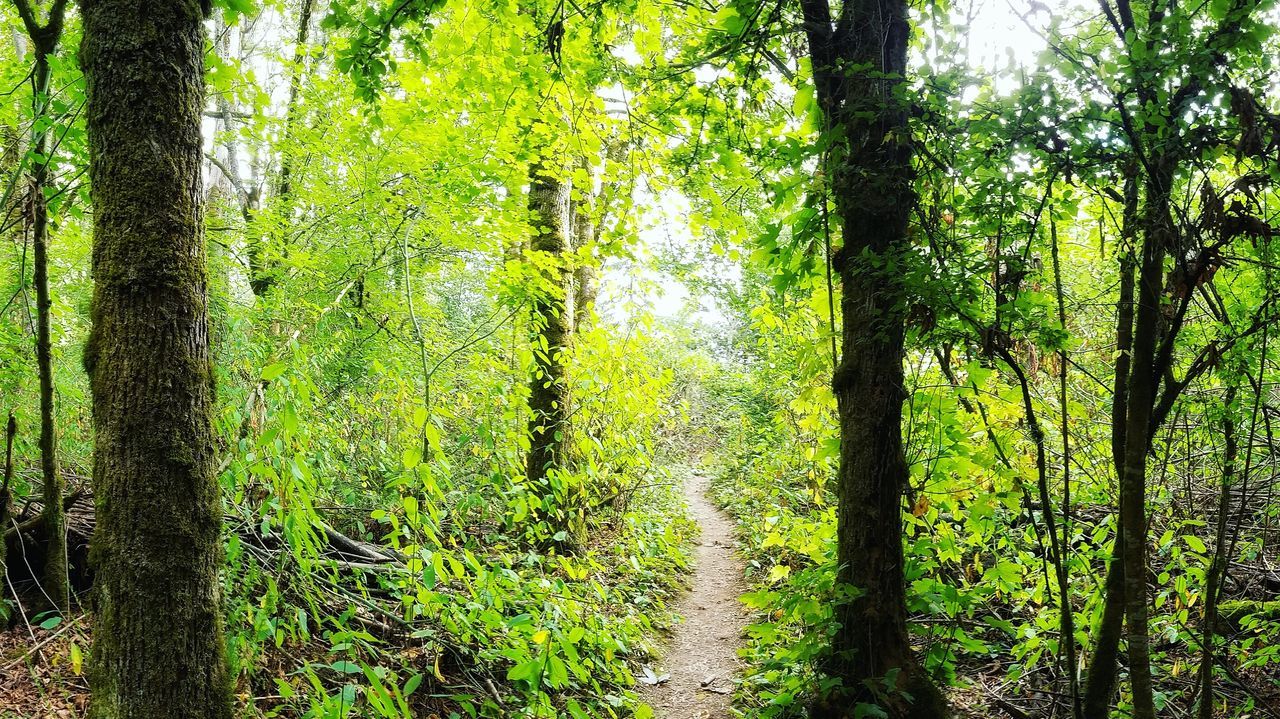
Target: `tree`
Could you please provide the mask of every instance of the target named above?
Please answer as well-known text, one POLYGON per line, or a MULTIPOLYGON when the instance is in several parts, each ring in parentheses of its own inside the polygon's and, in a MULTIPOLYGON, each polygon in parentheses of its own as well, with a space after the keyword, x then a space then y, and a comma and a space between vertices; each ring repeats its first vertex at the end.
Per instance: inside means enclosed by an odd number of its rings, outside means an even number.
POLYGON ((832 146, 826 160, 844 241, 837 263, 841 281, 842 353, 832 381, 838 407, 841 447, 837 479, 838 513, 838 583, 845 596, 837 597, 838 628, 827 670, 843 687, 816 712, 817 716, 845 716, 856 710, 851 702, 877 704, 896 717, 934 717, 946 714, 945 700, 927 677, 912 653, 906 623, 902 536, 902 498, 909 479, 902 438, 902 409, 904 400, 905 314, 899 268, 909 252, 908 219, 914 201, 911 140, 904 91, 910 28, 906 1, 898 0, 852 0, 844 4, 834 24, 827 0, 801 1, 817 98, 832 146))
POLYGON ((96 579, 96 620, 90 666, 92 696, 90 715, 96 719, 182 717, 229 719, 231 698, 223 641, 219 571, 221 564, 221 506, 215 472, 215 446, 211 413, 215 383, 210 355, 201 182, 204 34, 202 4, 196 0, 82 0, 84 35, 80 56, 87 83, 87 120, 94 215, 92 331, 83 357, 91 386, 95 438, 93 477, 97 522, 91 550, 96 579))
MULTIPOLYGON (((1211 22, 1197 24, 1196 13, 1155 7, 1144 17, 1135 14, 1128 0, 1105 1, 1100 5, 1117 43, 1125 48, 1127 61, 1105 79, 1127 88, 1112 99, 1117 122, 1134 158, 1136 169, 1126 169, 1125 230, 1133 244, 1122 257, 1122 288, 1118 308, 1117 347, 1129 350, 1117 365, 1112 442, 1119 480, 1118 536, 1106 586, 1106 604, 1086 693, 1086 717, 1105 717, 1112 689, 1121 621, 1125 628, 1134 717, 1150 719, 1156 715, 1149 634, 1147 481, 1149 456, 1155 436, 1183 391, 1215 364, 1223 348, 1241 339, 1241 334, 1206 344, 1187 366, 1181 379, 1175 376, 1178 342, 1198 287, 1211 280, 1224 247, 1241 235, 1255 235, 1244 203, 1231 202, 1230 219, 1223 214, 1226 196, 1239 187, 1216 190, 1209 175, 1200 179, 1198 217, 1175 204, 1175 196, 1192 182, 1199 161, 1235 147, 1238 155, 1264 156, 1261 147, 1250 147, 1247 117, 1260 111, 1256 98, 1234 86, 1232 56, 1242 58, 1270 32, 1258 21, 1256 2, 1229 2, 1210 9, 1211 22), (1184 118, 1216 92, 1231 98, 1237 124, 1208 114, 1189 125, 1184 118), (1165 36, 1191 40, 1166 47, 1165 36), (1127 106, 1124 94, 1137 99, 1137 108, 1127 106)), ((1075 60, 1082 73, 1092 72, 1075 60)))
POLYGON ((13 0, 33 46, 34 64, 31 77, 33 116, 31 146, 33 163, 30 177, 28 213, 32 235, 34 282, 37 297, 36 350, 40 389, 40 444, 43 491, 42 526, 46 541, 42 589, 54 608, 65 613, 69 606, 69 590, 65 509, 63 505, 65 482, 58 468, 56 430, 54 421, 55 395, 52 362, 51 329, 51 300, 48 275, 49 259, 49 211, 46 191, 48 184, 51 147, 50 124, 47 120, 51 89, 52 70, 49 57, 56 51, 63 29, 67 0, 56 0, 51 7, 47 20, 41 25, 29 0, 13 0))
POLYGON ((567 266, 570 245, 571 201, 570 184, 563 176, 563 171, 544 158, 531 164, 528 207, 535 225, 531 248, 541 286, 534 288, 531 312, 533 362, 529 402, 531 414, 529 422, 530 448, 527 457, 527 479, 534 487, 545 487, 557 535, 557 542, 567 547, 580 546, 585 540, 584 507, 578 496, 580 490, 564 480, 565 441, 570 413, 565 361, 572 344, 572 310, 568 303, 568 284, 572 275, 567 266))
POLYGON ((301 94, 307 78, 310 36, 315 4, 314 0, 300 0, 292 60, 288 67, 288 95, 284 110, 279 167, 272 187, 280 228, 271 230, 257 222, 261 201, 262 187, 254 187, 254 208, 245 210, 246 223, 256 235, 249 243, 250 286, 255 295, 261 297, 269 293, 276 280, 277 264, 264 257, 265 244, 273 240, 283 249, 287 242, 288 229, 295 204, 294 189, 297 137, 302 120, 301 94))

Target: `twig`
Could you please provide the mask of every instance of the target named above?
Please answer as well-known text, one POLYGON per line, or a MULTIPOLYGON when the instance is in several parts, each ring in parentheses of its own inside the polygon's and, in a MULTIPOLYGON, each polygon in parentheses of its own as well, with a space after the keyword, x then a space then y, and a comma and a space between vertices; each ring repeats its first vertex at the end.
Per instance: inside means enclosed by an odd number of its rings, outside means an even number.
MULTIPOLYGON (((37 643, 29 650, 11 662, 0 668, 0 672, 6 672, 22 663, 32 655, 37 653, 44 647, 56 639, 77 623, 82 618, 78 616, 63 623, 62 627, 50 635, 37 643)), ((42 657, 38 657, 40 661, 44 661, 42 657)))

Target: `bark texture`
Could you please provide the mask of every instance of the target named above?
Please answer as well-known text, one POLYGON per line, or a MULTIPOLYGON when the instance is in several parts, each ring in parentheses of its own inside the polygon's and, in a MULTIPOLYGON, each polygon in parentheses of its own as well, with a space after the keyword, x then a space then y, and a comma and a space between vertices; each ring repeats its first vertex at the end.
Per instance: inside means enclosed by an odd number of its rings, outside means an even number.
MULTIPOLYGON (((67 557, 66 519, 62 501, 66 484, 58 469, 55 418, 55 393, 52 364, 51 321, 52 301, 49 282, 49 228, 48 205, 45 192, 48 177, 49 129, 37 123, 33 129, 33 150, 41 159, 34 163, 30 184, 29 203, 34 259, 34 281, 36 297, 36 350, 40 396, 40 447, 43 494, 44 533, 46 544, 45 562, 41 584, 45 595, 55 610, 65 612, 69 607, 69 587, 67 557)), ((34 96, 33 106, 37 117, 46 115, 51 77, 49 58, 52 47, 37 39, 32 81, 34 96)))
POLYGON ((80 55, 87 82, 87 120, 94 213, 92 331, 84 356, 92 391, 95 440, 93 479, 97 524, 90 551, 96 579, 94 640, 90 659, 91 715, 94 719, 229 719, 233 714, 220 615, 221 518, 211 417, 214 383, 209 347, 206 268, 201 184, 204 26, 199 0, 81 0, 84 35, 80 55))
POLYGON ((833 20, 827 0, 801 0, 818 98, 836 147, 827 159, 845 243, 839 254, 843 348, 833 381, 840 423, 841 449, 838 479, 838 584, 849 595, 836 597, 839 626, 826 670, 843 685, 831 698, 814 707, 814 717, 853 717, 858 703, 877 703, 892 717, 928 718, 946 715, 945 699, 921 669, 912 651, 906 621, 902 534, 902 499, 909 477, 901 431, 904 389, 905 319, 900 263, 909 252, 908 218, 915 201, 907 109, 902 97, 910 32, 907 3, 902 0, 851 0, 842 6, 839 18, 833 20), (895 678, 889 690, 877 689, 887 676, 895 678))
POLYGON ((565 533, 559 543, 567 548, 579 546, 585 541, 584 503, 579 485, 567 483, 562 473, 569 416, 569 391, 566 379, 565 358, 572 345, 571 316, 567 301, 570 275, 567 269, 570 232, 570 188, 568 182, 545 161, 532 163, 530 170, 529 209, 535 225, 531 247, 549 273, 545 285, 534 290, 531 309, 533 366, 530 388, 530 450, 527 457, 527 478, 532 485, 547 487, 552 514, 549 518, 556 531, 565 533))
MULTIPOLYGON (((32 121, 31 145, 35 158, 30 176, 27 215, 34 250, 33 277, 36 294, 36 352, 39 380, 41 426, 39 439, 43 490, 42 522, 46 545, 41 589, 54 609, 64 613, 69 607, 69 583, 67 570, 66 519, 62 500, 66 485, 57 467, 55 415, 55 393, 52 368, 51 317, 52 302, 49 283, 49 220, 46 193, 51 147, 51 131, 47 123, 32 121)), ((55 0, 49 8, 48 17, 42 24, 29 0, 15 0, 15 5, 33 49, 33 67, 31 77, 33 120, 48 117, 52 71, 49 60, 59 44, 64 24, 67 0, 55 0)))

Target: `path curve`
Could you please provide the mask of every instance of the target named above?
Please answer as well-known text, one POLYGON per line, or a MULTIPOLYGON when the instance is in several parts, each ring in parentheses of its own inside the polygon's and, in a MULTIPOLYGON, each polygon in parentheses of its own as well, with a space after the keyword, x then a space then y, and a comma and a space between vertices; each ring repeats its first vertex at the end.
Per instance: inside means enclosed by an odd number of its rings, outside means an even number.
MULTIPOLYGON (((695 470, 685 479, 684 491, 691 515, 701 527, 701 534, 694 551, 690 590, 681 596, 673 608, 684 620, 675 627, 663 658, 653 669, 649 680, 660 679, 660 683, 643 687, 640 695, 654 710, 658 719, 728 719, 735 678, 741 666, 736 653, 743 644, 743 629, 748 619, 738 597, 748 590, 744 577, 744 563, 737 554, 732 521, 709 499, 710 477, 700 470, 695 470)), ((642 687, 646 674, 641 673, 642 687)))

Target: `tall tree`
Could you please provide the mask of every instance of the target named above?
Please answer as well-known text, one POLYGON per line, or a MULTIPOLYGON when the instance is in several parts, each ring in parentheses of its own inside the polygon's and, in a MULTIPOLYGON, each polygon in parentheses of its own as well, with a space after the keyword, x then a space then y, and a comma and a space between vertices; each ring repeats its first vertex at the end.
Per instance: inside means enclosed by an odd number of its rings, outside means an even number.
POLYGON ((567 547, 579 546, 585 539, 585 528, 581 514, 583 509, 575 488, 567 485, 561 473, 564 468, 565 442, 569 417, 569 392, 566 375, 565 359, 574 341, 571 332, 572 313, 568 303, 568 285, 571 274, 567 269, 571 229, 571 192, 563 170, 544 158, 531 164, 528 207, 535 226, 531 248, 543 280, 534 291, 531 310, 533 366, 530 388, 530 449, 527 456, 527 477, 532 486, 545 486, 552 500, 553 526, 562 538, 556 541, 567 547))
POLYGON ((853 716, 858 704, 878 704, 893 717, 936 717, 946 714, 945 699, 923 671, 912 652, 906 622, 902 535, 903 493, 909 479, 901 428, 904 400, 905 314, 899 266, 909 253, 908 218, 915 201, 911 139, 904 90, 910 27, 906 0, 848 0, 834 20, 827 0, 801 0, 817 99, 825 120, 825 137, 832 145, 825 159, 844 240, 836 262, 841 277, 842 351, 833 379, 840 426, 841 449, 837 481, 839 586, 836 613, 839 624, 827 669, 843 686, 815 712, 820 717, 853 716))
MULTIPOLYGON (((1120 80, 1138 104, 1132 109, 1119 94, 1112 100, 1125 138, 1137 160, 1141 197, 1134 214, 1136 275, 1127 385, 1116 395, 1124 404, 1113 420, 1124 425, 1113 441, 1121 451, 1117 550, 1122 564, 1109 576, 1106 617, 1115 625, 1116 589, 1123 587, 1124 621, 1134 718, 1152 719, 1156 716, 1148 624, 1146 491, 1148 462, 1152 439, 1182 391, 1215 362, 1213 344, 1190 364, 1180 380, 1174 374, 1177 343, 1197 287, 1212 276, 1220 248, 1246 231, 1247 219, 1224 224, 1215 207, 1223 200, 1206 180, 1201 189, 1200 217, 1193 222, 1173 200, 1207 147, 1235 148, 1237 153, 1262 156, 1262 149, 1244 142, 1248 116, 1259 109, 1254 96, 1235 87, 1229 71, 1233 57, 1244 58, 1266 26, 1258 24, 1258 3, 1238 0, 1213 7, 1208 22, 1194 26, 1195 12, 1175 7, 1152 7, 1138 14, 1127 0, 1100 0, 1102 13, 1127 57, 1120 80), (1232 112, 1239 114, 1239 126, 1215 126, 1210 115, 1191 125, 1185 120, 1204 99, 1216 92, 1232 98, 1232 112)), ((1104 684, 1113 668, 1097 661, 1113 661, 1114 653, 1099 652, 1091 669, 1090 684, 1104 684)), ((1105 707, 1093 706, 1088 716, 1105 717, 1105 707)), ((1117 336, 1123 341, 1128 330, 1122 325, 1117 336)), ((1115 639, 1113 632, 1100 634, 1100 639, 1115 639)), ((1133 201, 1126 197, 1126 221, 1133 201)))
POLYGON ((273 229, 256 222, 262 201, 262 186, 255 187, 255 207, 244 214, 252 235, 249 241, 250 286, 255 295, 261 297, 268 294, 277 281, 278 264, 263 255, 268 243, 273 242, 284 248, 288 241, 288 230, 295 205, 294 186, 296 165, 298 158, 297 137, 303 117, 300 100, 309 68, 310 39, 316 0, 301 0, 298 11, 292 59, 287 69, 288 79, 288 94, 284 109, 279 168, 270 189, 274 191, 275 212, 280 221, 280 226, 273 229))
POLYGON ((91 385, 95 439, 93 478, 97 521, 92 551, 96 580, 96 620, 90 666, 91 716, 97 719, 230 718, 231 698, 222 632, 220 585, 221 517, 211 410, 215 387, 209 344, 206 258, 203 235, 201 114, 204 98, 204 12, 198 0, 81 0, 84 34, 80 57, 87 81, 87 120, 94 213, 92 330, 84 358, 91 385))
POLYGON ((56 50, 62 34, 67 1, 55 0, 44 23, 40 22, 29 0, 13 0, 32 44, 33 66, 31 77, 33 118, 31 143, 32 159, 27 210, 33 245, 33 270, 36 295, 36 349, 40 396, 40 444, 43 491, 42 525, 46 541, 42 589, 54 608, 65 612, 69 606, 69 590, 65 509, 63 505, 65 482, 58 468, 55 420, 55 392, 52 365, 51 316, 52 301, 49 284, 49 220, 47 194, 51 146, 51 125, 48 121, 52 74, 50 58, 56 50))
POLYGON ((283 146, 276 186, 276 194, 285 205, 284 212, 287 217, 293 191, 293 164, 297 156, 293 146, 301 118, 299 98, 306 75, 310 36, 315 0, 301 0, 298 16, 293 57, 289 72, 288 99, 286 105, 283 132, 283 146))
MULTIPOLYGON (((1111 418, 1111 453, 1117 479, 1123 473, 1128 386, 1134 315, 1135 260, 1134 250, 1139 198, 1137 166, 1130 162, 1124 184, 1122 237, 1120 251, 1120 279, 1116 310, 1116 360, 1113 376, 1111 418)), ((1118 526, 1106 577, 1104 607, 1097 631, 1083 696, 1083 713, 1086 718, 1106 719, 1117 681, 1117 665, 1124 623, 1124 559, 1123 527, 1118 526)))

